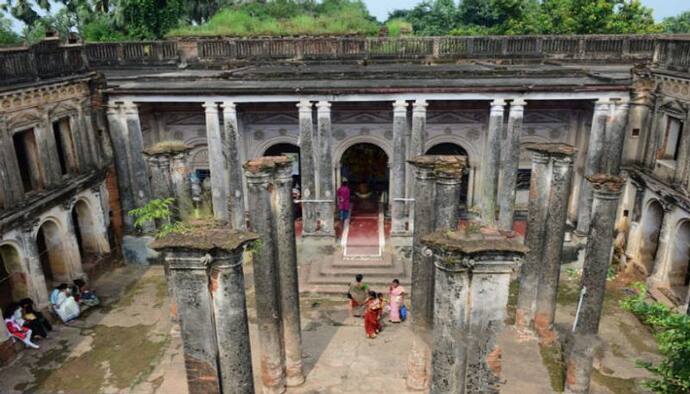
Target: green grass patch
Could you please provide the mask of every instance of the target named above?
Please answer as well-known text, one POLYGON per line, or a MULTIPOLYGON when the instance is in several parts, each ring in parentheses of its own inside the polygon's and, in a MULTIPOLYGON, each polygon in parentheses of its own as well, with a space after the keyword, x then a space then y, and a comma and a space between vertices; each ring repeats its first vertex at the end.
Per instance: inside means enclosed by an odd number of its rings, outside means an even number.
POLYGON ((605 375, 593 368, 592 375, 592 380, 598 384, 604 386, 614 394, 629 394, 640 393, 636 379, 626 379, 605 375))
POLYGON ((542 358, 542 362, 547 369, 549 376, 551 387, 555 392, 564 392, 565 377, 566 369, 562 351, 560 346, 549 346, 539 345, 540 349, 540 354, 542 358))
POLYGON ((519 292, 519 280, 515 280, 510 282, 509 291, 507 309, 507 316, 504 322, 509 325, 515 325, 515 315, 517 303, 519 292))

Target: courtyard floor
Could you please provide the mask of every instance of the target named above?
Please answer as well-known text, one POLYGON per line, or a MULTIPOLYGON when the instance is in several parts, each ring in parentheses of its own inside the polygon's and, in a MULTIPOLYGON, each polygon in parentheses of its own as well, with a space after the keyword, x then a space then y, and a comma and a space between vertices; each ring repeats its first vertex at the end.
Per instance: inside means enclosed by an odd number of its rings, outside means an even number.
MULTIPOLYGON (((187 392, 182 350, 178 325, 171 323, 163 267, 155 266, 149 268, 119 267, 103 276, 93 284, 103 301, 103 305, 88 311, 77 321, 67 326, 59 325, 48 340, 42 341, 40 350, 24 350, 12 364, 0 370, 0 393, 148 393, 183 394, 187 392)), ((363 391, 374 393, 405 392, 404 380, 411 337, 407 324, 388 325, 379 337, 373 340, 365 338, 361 320, 349 318, 345 300, 332 297, 301 297, 306 382, 302 387, 289 389, 288 393, 359 393, 363 391)), ((645 371, 635 367, 635 359, 657 359, 655 342, 645 327, 629 314, 619 309, 617 301, 625 292, 613 284, 607 300, 601 331, 607 345, 593 378, 593 393, 643 393, 639 386, 640 379, 648 376, 645 371)), ((531 336, 518 333, 511 325, 498 338, 503 351, 503 393, 552 393, 558 391, 562 364, 557 353, 548 348, 540 349, 537 340, 531 336)), ((573 319, 577 297, 577 281, 574 268, 564 268, 557 318, 560 330, 567 330, 573 319)), ((252 274, 249 266, 246 276, 252 347, 258 349, 254 319, 252 274)), ((258 354, 253 352, 256 376, 258 354)))

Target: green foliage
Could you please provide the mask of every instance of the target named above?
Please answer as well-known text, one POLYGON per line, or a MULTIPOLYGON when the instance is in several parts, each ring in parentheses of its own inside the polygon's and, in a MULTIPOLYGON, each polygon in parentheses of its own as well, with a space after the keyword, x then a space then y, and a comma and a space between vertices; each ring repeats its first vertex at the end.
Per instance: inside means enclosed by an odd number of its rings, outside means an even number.
POLYGON ((171 198, 155 199, 149 201, 145 206, 131 210, 127 213, 131 216, 135 218, 133 225, 141 230, 150 223, 160 223, 159 227, 156 233, 156 238, 161 238, 172 233, 185 233, 191 231, 191 227, 184 223, 179 221, 173 221, 173 212, 175 199, 171 198))
POLYGON ((102 15, 100 15, 84 25, 82 29, 82 36, 85 41, 100 42, 104 42, 121 41, 126 40, 127 36, 123 33, 117 30, 117 27, 112 19, 102 15))
POLYGON ((320 3, 314 1, 292 0, 274 0, 263 2, 254 1, 237 5, 221 10, 211 18, 208 22, 197 26, 189 25, 170 31, 169 36, 209 35, 246 36, 262 36, 266 35, 277 36, 312 35, 370 35, 378 33, 379 25, 366 9, 362 2, 357 0, 326 0, 320 3))
POLYGON ((413 33, 413 28, 411 24, 403 19, 399 18, 395 19, 388 20, 385 24, 386 28, 388 32, 388 36, 395 37, 403 36, 405 35, 409 35, 413 33))
POLYGON ((663 357, 662 361, 657 364, 639 360, 638 364, 651 372, 655 377, 644 382, 645 386, 656 393, 669 394, 682 394, 690 392, 690 340, 690 316, 674 312, 664 305, 655 302, 651 303, 646 301, 646 287, 639 283, 634 286, 639 294, 622 300, 620 306, 636 315, 639 319, 653 330, 659 350, 663 357))
POLYGON ((677 34, 682 33, 690 33, 690 11, 686 11, 674 17, 669 17, 664 19, 662 23, 663 28, 665 32, 677 34))
POLYGON ((451 0, 427 0, 408 10, 397 10, 389 17, 402 18, 412 24, 415 34, 424 35, 481 35, 492 34, 505 35, 532 34, 595 34, 653 33, 661 31, 661 26, 654 22, 651 9, 642 6, 639 0, 462 0, 458 6, 451 0))
POLYGON ((0 14, 0 45, 16 44, 20 42, 20 39, 18 35, 12 31, 11 21, 0 14))
POLYGON ((135 39, 154 39, 161 38, 169 31, 178 26, 184 15, 185 9, 185 4, 183 0, 119 0, 119 7, 120 7, 117 21, 119 26, 127 31, 127 37, 135 39))

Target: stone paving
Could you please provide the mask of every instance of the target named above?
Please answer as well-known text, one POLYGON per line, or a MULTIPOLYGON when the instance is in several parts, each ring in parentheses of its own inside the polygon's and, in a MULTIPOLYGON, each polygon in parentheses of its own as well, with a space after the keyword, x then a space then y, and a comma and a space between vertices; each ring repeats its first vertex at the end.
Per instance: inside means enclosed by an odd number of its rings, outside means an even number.
MULTIPOLYGON (((25 350, 12 365, 0 370, 0 393, 92 393, 187 394, 179 328, 169 320, 169 305, 162 266, 147 268, 121 267, 102 276, 94 285, 104 302, 103 306, 86 312, 78 321, 68 326, 60 325, 49 339, 42 342, 40 350, 25 350)), ((301 297, 304 361, 307 382, 303 386, 289 389, 288 393, 406 393, 404 381, 412 336, 406 323, 396 325, 388 324, 378 338, 372 340, 365 337, 360 319, 349 318, 345 302, 340 297, 301 297)), ((593 393, 644 393, 638 387, 639 379, 647 376, 646 372, 634 366, 635 358, 655 359, 655 344, 648 332, 631 316, 617 308, 613 298, 608 300, 601 331, 608 345, 593 377, 593 393)), ((511 325, 498 336, 503 352, 503 393, 556 393, 549 380, 554 367, 533 336, 518 333, 511 325)), ((560 329, 565 329, 572 322, 575 279, 563 273, 564 292, 560 293, 557 320, 560 329)), ((246 274, 252 347, 258 349, 253 303, 252 270, 248 266, 246 274)), ((257 374, 258 351, 253 353, 255 378, 257 374)))

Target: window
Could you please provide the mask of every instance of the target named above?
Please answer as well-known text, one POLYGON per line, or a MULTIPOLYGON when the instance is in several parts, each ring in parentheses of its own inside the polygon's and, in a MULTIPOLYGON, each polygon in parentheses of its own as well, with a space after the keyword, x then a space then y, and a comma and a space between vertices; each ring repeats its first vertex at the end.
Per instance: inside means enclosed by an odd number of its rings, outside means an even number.
POLYGON ((29 192, 35 190, 41 190, 44 186, 44 179, 40 163, 35 133, 33 129, 18 132, 13 135, 13 142, 15 150, 17 162, 23 186, 24 192, 29 192))
POLYGON ((58 155, 61 174, 74 173, 78 171, 74 143, 70 126, 69 117, 53 122, 53 129, 58 155))
POLYGON ((659 159, 668 160, 677 160, 679 152, 682 130, 683 132, 683 122, 676 118, 668 117, 666 129, 662 145, 659 151, 659 159))
POLYGON ((640 128, 634 128, 633 127, 631 136, 634 137, 639 137, 640 133, 640 128))
POLYGON ((517 175, 516 186, 516 190, 529 190, 530 186, 531 178, 531 169, 519 169, 517 175))

